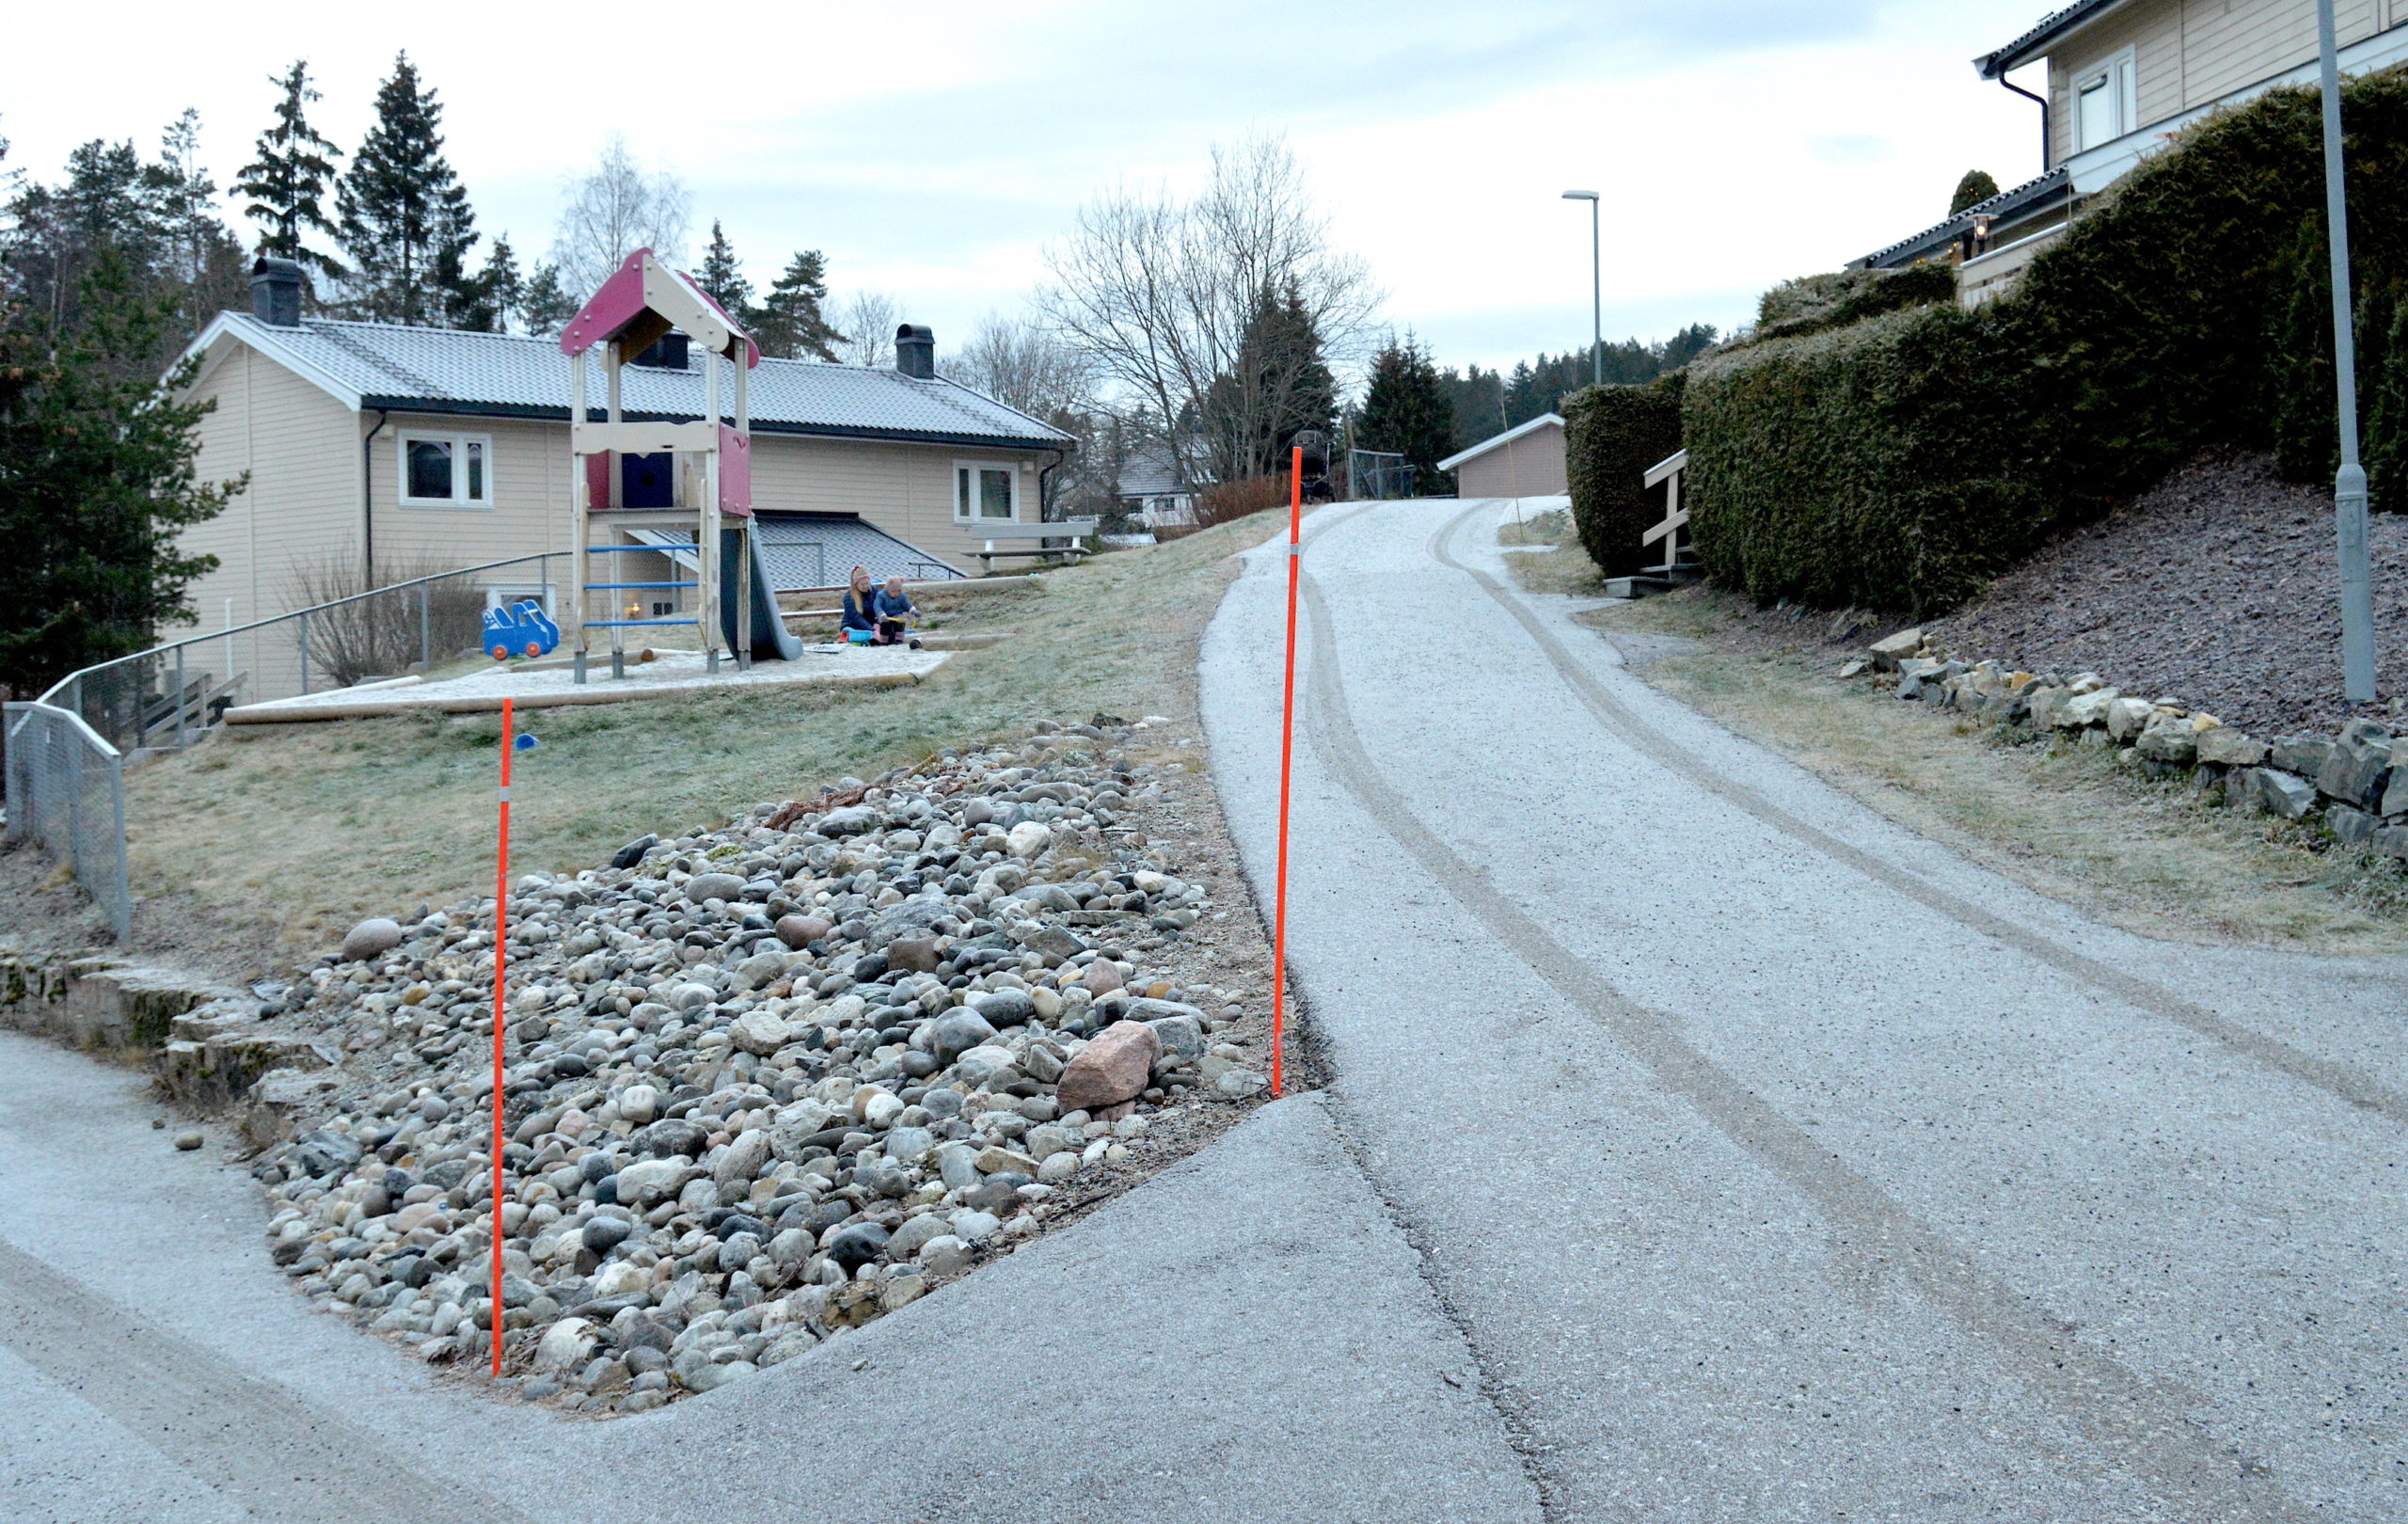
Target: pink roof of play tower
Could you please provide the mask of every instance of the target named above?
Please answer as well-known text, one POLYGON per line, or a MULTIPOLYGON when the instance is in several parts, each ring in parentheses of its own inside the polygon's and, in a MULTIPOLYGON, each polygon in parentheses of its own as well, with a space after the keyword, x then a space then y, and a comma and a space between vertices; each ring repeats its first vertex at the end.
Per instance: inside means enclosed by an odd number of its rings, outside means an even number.
POLYGON ((759 346, 722 308, 686 275, 661 264, 647 247, 631 253, 562 330, 559 342, 562 353, 574 357, 598 344, 618 339, 629 353, 645 348, 672 328, 681 329, 705 348, 732 357, 738 344, 744 346, 747 368, 759 364, 759 346))

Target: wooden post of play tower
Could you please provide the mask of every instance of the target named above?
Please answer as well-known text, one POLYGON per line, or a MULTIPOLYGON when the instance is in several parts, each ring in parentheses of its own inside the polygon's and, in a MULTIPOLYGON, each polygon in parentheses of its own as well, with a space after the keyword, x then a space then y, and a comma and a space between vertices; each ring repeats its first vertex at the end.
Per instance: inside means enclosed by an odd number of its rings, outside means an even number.
POLYGON ((584 683, 593 629, 695 624, 709 670, 716 671, 722 647, 721 532, 732 528, 737 537, 740 607, 735 611, 736 652, 741 663, 750 659, 751 493, 748 373, 759 360, 759 347, 689 277, 662 265, 648 249, 639 249, 596 291, 563 331, 559 343, 571 363, 571 584, 562 624, 571 645, 574 681, 584 683), (703 414, 692 421, 626 421, 625 365, 674 329, 703 351, 703 414), (696 594, 691 616, 593 618, 588 601, 594 592, 689 589, 696 594), (670 455, 671 505, 628 505, 621 463, 626 456, 670 455), (654 549, 664 554, 673 573, 667 582, 628 580, 620 556, 654 549), (607 389, 605 421, 589 420, 587 356, 601 345, 607 389), (635 531, 690 532, 691 540, 594 543, 595 529, 613 534, 635 531), (728 426, 722 405, 721 361, 735 360, 735 426, 728 426), (689 556, 696 571, 690 583, 675 578, 674 567, 689 556))

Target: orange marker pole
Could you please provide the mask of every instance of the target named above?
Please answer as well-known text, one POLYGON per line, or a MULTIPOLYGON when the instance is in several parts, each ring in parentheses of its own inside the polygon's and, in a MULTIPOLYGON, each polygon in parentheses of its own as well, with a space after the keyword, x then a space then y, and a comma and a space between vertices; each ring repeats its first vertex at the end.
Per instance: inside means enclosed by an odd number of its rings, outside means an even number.
POLYGON ((1275 905, 1275 958, 1273 1008, 1272 1091, 1275 1098, 1284 1094, 1284 992, 1287 980, 1286 938, 1288 872, 1295 681, 1297 614, 1301 556, 1302 448, 1291 452, 1291 536, 1288 550, 1287 619, 1279 812, 1275 905))
POLYGON ((503 1135, 506 945, 509 885, 509 831, 512 757, 514 749, 512 701, 505 696, 501 709, 500 759, 496 918, 494 931, 494 1004, 491 1167, 491 1227, 492 1374, 498 1378, 501 1373, 503 1320, 502 1291, 503 1262, 503 1135))

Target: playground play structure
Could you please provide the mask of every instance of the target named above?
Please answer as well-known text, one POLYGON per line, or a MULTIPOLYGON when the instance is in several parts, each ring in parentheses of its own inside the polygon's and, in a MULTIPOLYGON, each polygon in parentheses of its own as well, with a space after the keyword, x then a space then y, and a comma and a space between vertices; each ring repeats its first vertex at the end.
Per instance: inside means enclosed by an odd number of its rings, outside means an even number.
POLYGON ((707 670, 715 672, 726 652, 745 670, 758 653, 791 661, 801 655, 802 642, 785 629, 752 527, 748 375, 760 359, 758 344, 684 273, 666 268, 647 247, 631 254, 568 323, 559 341, 571 365, 572 538, 562 634, 571 649, 573 682, 585 683, 594 630, 608 630, 613 678, 625 678, 625 630, 630 627, 694 625, 699 632, 707 670), (628 421, 623 408, 623 368, 675 330, 703 353, 704 417, 693 421, 628 421), (693 593, 692 613, 589 618, 594 595, 693 593), (666 556, 668 579, 630 580, 615 558, 639 552, 666 556), (598 349, 604 375, 604 419, 591 419, 589 361, 598 349), (732 374, 732 424, 723 403, 722 373, 732 374), (663 532, 691 532, 691 541, 667 541, 663 532))

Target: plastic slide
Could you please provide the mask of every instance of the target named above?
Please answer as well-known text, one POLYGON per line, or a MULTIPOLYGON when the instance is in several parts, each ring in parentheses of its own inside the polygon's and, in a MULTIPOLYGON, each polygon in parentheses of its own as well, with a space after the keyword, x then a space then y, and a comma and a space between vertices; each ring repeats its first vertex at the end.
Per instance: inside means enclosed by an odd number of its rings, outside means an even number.
MULTIPOLYGON (((756 659, 799 659, 805 643, 786 628, 782 619, 759 544, 755 539, 752 547, 751 603, 744 614, 751 619, 751 656, 756 659)), ((738 559, 744 535, 733 529, 722 529, 720 564, 722 633, 726 649, 733 652, 737 645, 738 559)))

